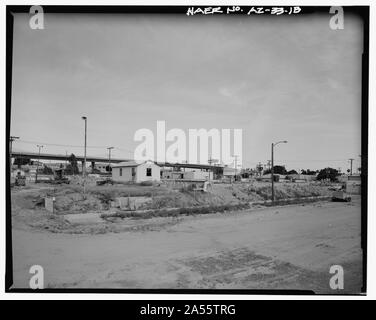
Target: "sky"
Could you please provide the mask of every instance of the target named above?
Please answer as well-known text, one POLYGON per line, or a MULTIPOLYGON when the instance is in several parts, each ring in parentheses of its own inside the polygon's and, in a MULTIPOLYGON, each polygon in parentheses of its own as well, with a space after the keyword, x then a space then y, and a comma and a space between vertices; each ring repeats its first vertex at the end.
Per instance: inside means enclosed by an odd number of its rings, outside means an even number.
POLYGON ((37 152, 37 144, 44 144, 42 152, 83 155, 84 125, 82 115, 88 118, 88 155, 108 157, 107 148, 113 145, 112 158, 132 158, 134 150, 139 143, 133 140, 136 129, 147 128, 156 133, 157 120, 166 121, 166 130, 179 127, 188 133, 188 129, 234 128, 243 129, 243 167, 253 167, 270 159, 271 142, 287 140, 287 144, 278 145, 275 150, 275 165, 285 165, 287 169, 318 169, 330 166, 344 171, 349 168, 349 158, 355 158, 354 168, 359 167, 361 150, 361 64, 363 41, 362 22, 355 17, 345 16, 344 30, 332 30, 329 26, 330 15, 281 16, 277 17, 245 16, 219 16, 151 15, 45 14, 43 30, 32 30, 29 26, 29 15, 15 14, 13 49, 13 69, 11 123, 11 134, 21 138, 13 144, 13 150, 37 152))

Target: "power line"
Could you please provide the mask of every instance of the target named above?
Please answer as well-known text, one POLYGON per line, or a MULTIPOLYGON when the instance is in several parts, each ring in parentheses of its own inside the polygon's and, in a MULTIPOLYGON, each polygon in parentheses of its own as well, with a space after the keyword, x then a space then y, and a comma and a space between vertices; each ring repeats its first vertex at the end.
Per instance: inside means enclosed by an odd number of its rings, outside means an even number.
MULTIPOLYGON (((33 141, 21 140, 21 139, 17 141, 19 142, 29 144, 42 144, 48 146, 66 147, 77 148, 81 148, 84 146, 80 145, 60 144, 56 144, 43 142, 37 141, 33 141)), ((85 148, 98 149, 107 149, 107 146, 88 146, 85 148)), ((116 147, 116 149, 122 151, 132 153, 135 152, 128 149, 125 149, 116 147)))
MULTIPOLYGON (((20 142, 28 144, 38 144, 38 143, 50 146, 55 146, 68 147, 72 147, 80 148, 84 147, 81 145, 77 145, 61 144, 46 143, 46 142, 35 141, 17 140, 20 142)), ((87 148, 98 148, 98 149, 102 148, 104 149, 108 147, 104 146, 87 146, 87 148)))

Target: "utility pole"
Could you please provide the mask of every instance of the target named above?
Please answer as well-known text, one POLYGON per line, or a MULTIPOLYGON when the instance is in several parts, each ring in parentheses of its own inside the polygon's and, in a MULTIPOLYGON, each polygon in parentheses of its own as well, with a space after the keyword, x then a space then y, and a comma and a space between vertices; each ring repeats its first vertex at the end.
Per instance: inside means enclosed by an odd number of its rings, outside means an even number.
POLYGON ((41 145, 37 145, 38 149, 39 149, 38 152, 38 157, 37 166, 35 179, 35 183, 37 183, 38 173, 40 158, 40 153, 41 149, 45 146, 41 145))
POLYGON ((282 143, 287 143, 287 141, 279 141, 275 143, 272 143, 271 146, 271 174, 272 192, 272 201, 274 204, 274 147, 279 144, 282 143))
POLYGON ((85 122, 85 132, 84 149, 84 164, 82 170, 82 174, 85 178, 86 174, 86 157, 87 141, 87 118, 86 116, 82 116, 82 118, 85 122))
MULTIPOLYGON (((209 165, 213 167, 214 166, 216 165, 214 164, 218 162, 218 159, 214 159, 210 156, 208 160, 209 165)), ((209 171, 209 182, 210 180, 210 174, 212 171, 213 175, 213 180, 214 178, 214 172, 213 168, 208 169, 209 171)))
POLYGON ((360 161, 360 167, 358 168, 358 172, 360 168, 360 174, 362 174, 362 155, 359 155, 360 161))
POLYGON ((274 204, 274 143, 272 143, 271 146, 271 175, 272 191, 272 201, 274 204))
POLYGON ((109 173, 110 171, 111 157, 111 150, 115 148, 113 147, 109 147, 107 148, 109 152, 109 157, 108 168, 109 173))
POLYGON ((350 175, 352 175, 352 167, 354 159, 352 158, 349 159, 350 163, 350 175))
POLYGON ((20 138, 15 136, 10 136, 9 140, 10 142, 9 155, 10 171, 10 175, 12 172, 12 146, 14 140, 15 142, 15 140, 20 138))
MULTIPOLYGON (((211 166, 213 162, 213 160, 211 156, 210 156, 209 155, 208 164, 211 166)), ((209 183, 210 181, 210 168, 209 170, 209 183)))
POLYGON ((234 155, 235 161, 235 183, 237 179, 237 163, 238 155, 234 155))

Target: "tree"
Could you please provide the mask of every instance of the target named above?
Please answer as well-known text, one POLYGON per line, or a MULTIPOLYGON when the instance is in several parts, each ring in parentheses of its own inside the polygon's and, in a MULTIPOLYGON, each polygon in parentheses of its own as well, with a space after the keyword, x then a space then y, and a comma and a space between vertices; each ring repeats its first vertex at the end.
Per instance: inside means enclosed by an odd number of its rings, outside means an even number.
POLYGON ((297 171, 293 169, 293 170, 288 171, 287 174, 291 175, 292 174, 298 174, 298 172, 297 171))
POLYGON ((26 157, 16 157, 14 160, 13 164, 18 166, 19 167, 23 165, 30 165, 31 163, 31 159, 26 157))
POLYGON ((315 175, 316 173, 316 171, 313 171, 309 169, 305 170, 303 169, 301 172, 301 174, 308 175, 315 175))
MULTIPOLYGON (((286 170, 285 166, 282 166, 278 165, 273 167, 274 171, 273 173, 276 174, 286 175, 287 174, 287 170, 286 170)), ((264 171, 264 174, 270 174, 272 170, 268 169, 264 171)))
POLYGON ((274 166, 273 169, 274 174, 280 174, 284 175, 287 174, 287 170, 286 170, 285 166, 276 165, 278 166, 274 166))
POLYGON ((76 158, 74 154, 71 154, 69 158, 68 159, 69 163, 66 168, 65 173, 68 174, 78 174, 79 172, 79 171, 76 158))
POLYGON ((337 177, 339 174, 338 170, 337 170, 333 168, 328 167, 328 168, 321 169, 318 174, 317 179, 318 180, 323 180, 328 179, 331 181, 337 181, 337 177))

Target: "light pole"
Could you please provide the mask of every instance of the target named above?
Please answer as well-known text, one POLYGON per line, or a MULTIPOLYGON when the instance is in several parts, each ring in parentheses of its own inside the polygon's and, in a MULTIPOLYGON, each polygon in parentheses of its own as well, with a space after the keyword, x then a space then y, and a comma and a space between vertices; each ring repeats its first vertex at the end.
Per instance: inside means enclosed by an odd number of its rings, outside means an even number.
POLYGON ((287 141, 283 140, 285 141, 280 141, 271 144, 271 173, 272 191, 272 201, 274 204, 274 147, 279 144, 282 143, 287 143, 287 141))
POLYGON ((84 149, 84 162, 82 170, 82 175, 85 176, 86 176, 86 156, 87 140, 87 118, 86 116, 82 116, 82 118, 85 122, 85 132, 84 149))
POLYGON ((235 176, 235 182, 234 180, 235 184, 237 180, 237 167, 238 163, 237 165, 237 160, 239 156, 237 155, 232 156, 234 157, 234 162, 235 176))
MULTIPOLYGON (((209 165, 211 166, 215 166, 215 163, 219 162, 218 161, 218 159, 213 159, 210 155, 210 158, 208 160, 209 165)), ((214 178, 214 169, 212 168, 210 169, 209 170, 209 183, 210 181, 210 174, 212 171, 213 175, 213 180, 214 178)))
POLYGON ((111 150, 115 148, 113 147, 109 147, 107 148, 109 151, 109 155, 108 170, 110 174, 110 170, 111 156, 111 150))
POLYGON ((352 169, 353 165, 352 167, 354 159, 352 158, 349 159, 350 163, 350 174, 352 177, 352 169))
POLYGON ((39 149, 38 154, 38 159, 36 173, 35 179, 35 183, 37 183, 38 172, 40 159, 40 154, 41 148, 45 147, 42 145, 37 145, 38 149, 39 149))

